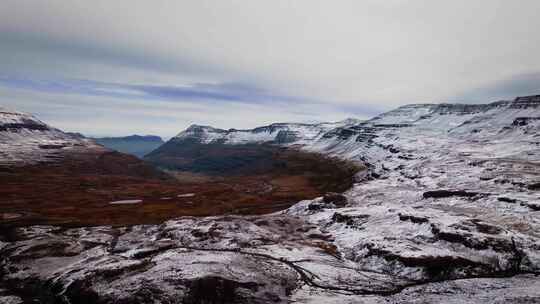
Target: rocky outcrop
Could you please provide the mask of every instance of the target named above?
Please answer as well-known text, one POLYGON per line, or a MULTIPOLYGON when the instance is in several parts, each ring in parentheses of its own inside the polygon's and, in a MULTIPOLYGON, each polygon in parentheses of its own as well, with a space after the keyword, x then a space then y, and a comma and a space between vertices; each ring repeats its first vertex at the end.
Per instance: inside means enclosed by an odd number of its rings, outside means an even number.
POLYGON ((436 190, 432 191, 427 191, 422 194, 424 198, 443 198, 455 196, 463 197, 467 197, 472 198, 480 194, 476 192, 470 192, 462 190, 436 190))
POLYGON ((510 106, 512 108, 526 109, 529 108, 536 108, 540 107, 540 95, 530 95, 532 96, 528 96, 516 97, 515 99, 510 106))
POLYGON ((338 207, 343 207, 347 205, 347 197, 341 194, 337 193, 328 193, 323 196, 323 202, 327 204, 333 204, 338 207))
POLYGON ((540 121, 540 117, 519 117, 513 120, 515 121, 512 122, 512 126, 526 126, 530 124, 532 122, 540 121))

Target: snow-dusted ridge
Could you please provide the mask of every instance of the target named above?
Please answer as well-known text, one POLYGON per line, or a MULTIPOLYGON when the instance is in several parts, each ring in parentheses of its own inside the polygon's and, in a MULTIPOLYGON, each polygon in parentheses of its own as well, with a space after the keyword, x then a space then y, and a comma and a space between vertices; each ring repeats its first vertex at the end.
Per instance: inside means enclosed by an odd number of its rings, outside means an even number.
POLYGON ((219 299, 228 303, 540 303, 540 110, 539 97, 533 96, 483 105, 462 105, 440 104, 404 106, 366 121, 324 128, 313 125, 278 125, 273 129, 268 126, 258 130, 221 130, 195 126, 180 134, 180 139, 190 138, 205 143, 269 143, 286 145, 368 164, 370 168, 344 196, 334 195, 300 202, 287 210, 266 216, 224 216, 201 218, 179 218, 162 224, 122 228, 100 227, 59 230, 54 227, 28 227, 11 234, 12 240, 0 242, 0 249, 4 255, 2 278, 21 288, 37 282, 49 282, 52 295, 67 303, 84 296, 106 302, 137 302, 142 303, 183 301, 194 303, 219 299), (285 130, 298 132, 290 141, 276 141, 278 132, 285 130))
POLYGON ((45 162, 50 162, 60 159, 63 152, 82 150, 104 150, 92 141, 76 134, 65 133, 60 130, 51 127, 41 121, 32 115, 26 113, 0 108, 0 165, 4 166, 9 165, 13 165, 20 166, 45 162))
POLYGON ((227 130, 194 124, 174 137, 172 140, 196 139, 198 142, 206 144, 214 143, 233 144, 258 143, 274 142, 280 144, 285 144, 293 142, 306 144, 319 138, 326 132, 334 128, 355 124, 359 120, 351 119, 347 119, 339 122, 310 124, 304 123, 276 123, 269 125, 246 130, 230 129, 227 130))

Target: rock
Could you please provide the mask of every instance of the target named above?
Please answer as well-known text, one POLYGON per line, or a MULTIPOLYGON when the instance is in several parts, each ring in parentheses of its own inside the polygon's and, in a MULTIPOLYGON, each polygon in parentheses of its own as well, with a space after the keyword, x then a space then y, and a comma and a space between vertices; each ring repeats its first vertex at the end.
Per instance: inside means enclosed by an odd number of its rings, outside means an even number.
POLYGON ((369 217, 369 215, 348 215, 336 212, 335 212, 332 217, 332 221, 336 223, 343 223, 347 225, 349 227, 355 228, 359 228, 369 217))
MULTIPOLYGON (((513 253, 514 245, 511 239, 499 237, 480 237, 469 231, 468 226, 455 225, 452 227, 439 227, 432 224, 431 228, 433 233, 438 239, 453 243, 459 243, 469 248, 477 250, 485 250, 490 248, 498 252, 504 252, 513 253)), ((488 228, 482 227, 479 232, 484 231, 488 231, 488 234, 496 234, 501 232, 500 228, 496 227, 492 227, 488 228)))
POLYGON ((517 203, 518 201, 519 200, 515 199, 504 197, 498 197, 497 200, 500 201, 510 203, 517 203))
POLYGON ((390 152, 396 154, 394 153, 398 153, 401 151, 399 150, 394 147, 390 147, 389 150, 390 152))
POLYGON ((428 223, 429 221, 427 218, 404 214, 399 213, 398 215, 400 220, 405 221, 411 221, 411 222, 419 224, 428 223))
POLYGON ((377 256, 391 263, 399 262, 403 266, 411 268, 419 268, 423 269, 423 275, 425 279, 433 280, 452 279, 464 273, 472 275, 490 272, 490 265, 486 265, 459 255, 440 254, 410 255, 403 253, 392 252, 388 250, 376 247, 369 243, 365 248, 369 251, 366 257, 377 256))
POLYGON ((324 195, 323 200, 324 203, 329 204, 333 204, 338 207, 343 207, 347 205, 347 197, 341 194, 331 192, 333 193, 328 193, 324 195))
POLYGON ((492 225, 483 222, 477 219, 471 219, 469 222, 473 224, 478 232, 488 234, 500 234, 503 230, 502 228, 492 225))
POLYGON ((535 190, 540 190, 540 182, 535 183, 531 184, 527 187, 530 190, 537 191, 535 190))
POLYGON ((310 211, 319 211, 324 209, 328 206, 325 204, 323 204, 319 202, 313 202, 308 205, 307 208, 310 211))
POLYGON ((528 201, 530 202, 525 202, 524 204, 531 209, 535 211, 540 211, 540 201, 528 201))
POLYGON ((259 284, 252 282, 240 282, 231 280, 216 276, 207 276, 187 282, 188 292, 182 303, 189 304, 216 303, 221 303, 225 304, 232 303, 249 303, 239 293, 239 289, 245 289, 247 294, 251 293, 252 294, 257 292, 259 284))
POLYGON ((426 198, 443 198, 455 196, 464 197, 472 198, 480 194, 476 192, 470 192, 462 190, 435 190, 433 191, 427 191, 423 193, 423 197, 426 198))

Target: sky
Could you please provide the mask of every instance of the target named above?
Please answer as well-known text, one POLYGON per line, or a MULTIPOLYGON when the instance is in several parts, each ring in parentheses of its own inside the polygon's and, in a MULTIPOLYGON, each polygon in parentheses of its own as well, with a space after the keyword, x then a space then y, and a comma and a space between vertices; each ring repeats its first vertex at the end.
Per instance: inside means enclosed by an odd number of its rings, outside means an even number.
POLYGON ((145 1, 131 0, 55 1, 1 0, 0 5, 0 106, 32 113, 55 127, 92 136, 117 136, 133 134, 154 134, 166 137, 173 136, 193 123, 224 128, 250 128, 274 122, 338 121, 349 117, 364 119, 405 104, 450 102, 483 103, 525 95, 540 94, 540 1, 456 0, 347 0, 325 1, 309 0, 145 1))

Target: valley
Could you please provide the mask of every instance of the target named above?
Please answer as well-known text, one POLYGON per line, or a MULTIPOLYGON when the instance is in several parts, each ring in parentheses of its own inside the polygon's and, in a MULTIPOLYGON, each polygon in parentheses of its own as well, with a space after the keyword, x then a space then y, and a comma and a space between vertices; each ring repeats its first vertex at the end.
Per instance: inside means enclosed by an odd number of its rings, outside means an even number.
POLYGON ((322 1, 297 0, 259 1, 125 1, 0 0, 0 304, 540 304, 540 34, 540 0, 506 1, 502 0, 454 1, 398 0, 322 1))
MULTIPOLYGON (((251 147, 251 154, 258 153, 269 158, 252 159, 246 167, 233 166, 216 173, 214 169, 196 170, 196 177, 188 171, 160 171, 130 156, 116 152, 108 152, 101 154, 74 154, 59 163, 48 163, 17 167, 4 167, 0 174, 0 207, 3 216, 0 220, 0 227, 10 227, 47 224, 68 227, 114 225, 156 224, 169 219, 181 216, 205 216, 229 214, 265 214, 285 209, 301 200, 314 198, 329 192, 343 192, 352 185, 355 173, 361 170, 361 166, 315 154, 269 146, 251 147), (110 202, 126 200, 141 200, 135 204, 115 204, 110 202), (189 197, 182 194, 194 194, 189 197)), ((241 160, 250 158, 246 152, 236 152, 235 157, 241 160)))

